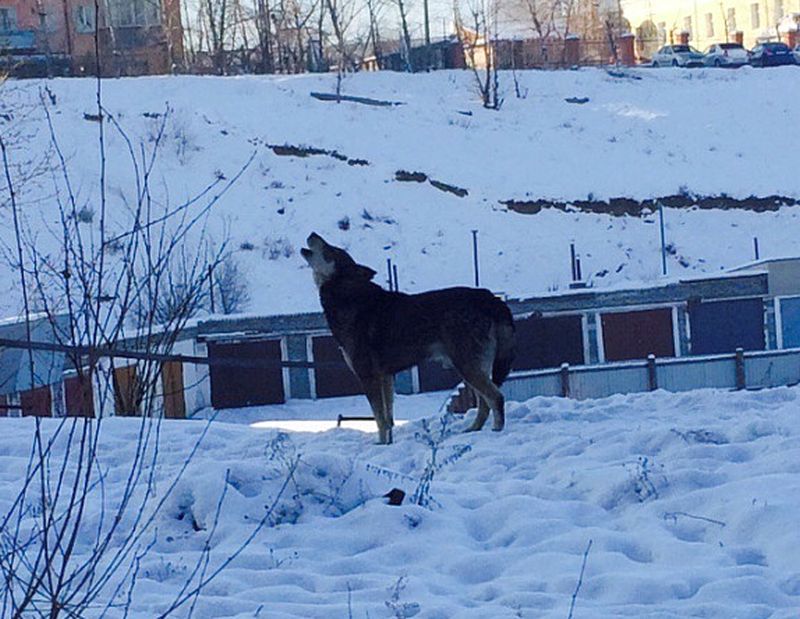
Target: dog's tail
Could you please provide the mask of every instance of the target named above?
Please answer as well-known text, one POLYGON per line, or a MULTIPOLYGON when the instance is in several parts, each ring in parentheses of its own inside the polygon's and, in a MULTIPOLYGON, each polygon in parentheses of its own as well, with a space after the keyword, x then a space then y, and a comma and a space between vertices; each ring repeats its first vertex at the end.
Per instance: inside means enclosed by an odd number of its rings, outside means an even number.
POLYGON ((515 354, 515 328, 511 311, 505 303, 497 299, 495 322, 496 350, 492 368, 492 381, 499 387, 505 381, 511 370, 515 354))

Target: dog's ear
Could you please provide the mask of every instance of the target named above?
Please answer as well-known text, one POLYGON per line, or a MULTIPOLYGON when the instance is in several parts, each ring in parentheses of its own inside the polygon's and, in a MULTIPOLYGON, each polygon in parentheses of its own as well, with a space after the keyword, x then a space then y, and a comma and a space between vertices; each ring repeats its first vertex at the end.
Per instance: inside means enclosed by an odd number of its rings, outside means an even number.
POLYGON ((377 273, 376 271, 366 266, 358 264, 353 265, 351 272, 356 278, 361 278, 367 281, 371 281, 377 273))

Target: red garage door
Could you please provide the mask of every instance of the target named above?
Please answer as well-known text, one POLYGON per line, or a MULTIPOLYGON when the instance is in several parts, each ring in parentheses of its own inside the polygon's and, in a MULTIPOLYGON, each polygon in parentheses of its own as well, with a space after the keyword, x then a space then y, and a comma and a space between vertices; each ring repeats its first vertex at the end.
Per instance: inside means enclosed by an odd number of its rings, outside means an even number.
POLYGON ((212 406, 217 409, 242 407, 285 402, 282 368, 279 364, 282 358, 280 340, 258 340, 235 342, 208 342, 208 355, 211 362, 210 371, 211 393, 212 406), (224 365, 225 360, 234 360, 236 365, 224 365), (222 360, 221 364, 213 363, 222 360))
POLYGON ((361 394, 363 390, 360 382, 346 363, 339 346, 332 336, 320 336, 312 338, 312 347, 314 363, 321 365, 314 370, 316 390, 316 396, 322 398, 361 394))
POLYGON ((643 359, 652 353, 657 357, 671 357, 675 355, 672 317, 672 310, 668 308, 650 310, 604 314, 601 318, 605 355, 606 361, 617 361, 643 359))
POLYGON ((27 416, 52 417, 52 397, 49 385, 41 387, 26 391, 20 393, 20 404, 22 408, 22 414, 27 416))
POLYGON ((70 377, 64 380, 64 385, 66 409, 66 415, 71 416, 94 417, 94 411, 93 394, 90 374, 85 371, 82 375, 70 377))

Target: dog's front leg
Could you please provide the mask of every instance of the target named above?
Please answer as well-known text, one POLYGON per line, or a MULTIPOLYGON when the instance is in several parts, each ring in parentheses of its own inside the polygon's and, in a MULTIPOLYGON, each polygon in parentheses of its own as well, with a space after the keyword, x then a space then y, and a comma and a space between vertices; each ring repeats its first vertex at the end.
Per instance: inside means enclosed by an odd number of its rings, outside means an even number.
POLYGON ((384 411, 385 407, 384 402, 384 398, 383 381, 381 377, 368 377, 361 380, 366 395, 371 407, 378 428, 379 444, 387 444, 391 443, 391 429, 386 422, 384 411))

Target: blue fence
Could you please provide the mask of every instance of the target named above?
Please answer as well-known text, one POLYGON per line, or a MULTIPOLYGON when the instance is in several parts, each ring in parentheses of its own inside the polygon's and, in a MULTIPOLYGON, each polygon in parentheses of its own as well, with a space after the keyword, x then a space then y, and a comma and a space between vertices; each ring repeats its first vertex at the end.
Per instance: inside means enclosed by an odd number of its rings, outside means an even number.
POLYGON ((679 392, 702 388, 743 389, 757 389, 800 384, 800 348, 782 350, 745 352, 741 348, 734 353, 708 356, 659 359, 588 366, 564 366, 560 368, 512 373, 501 389, 508 400, 523 401, 538 396, 564 396, 579 399, 603 398, 616 394, 635 393, 658 389, 679 392))

